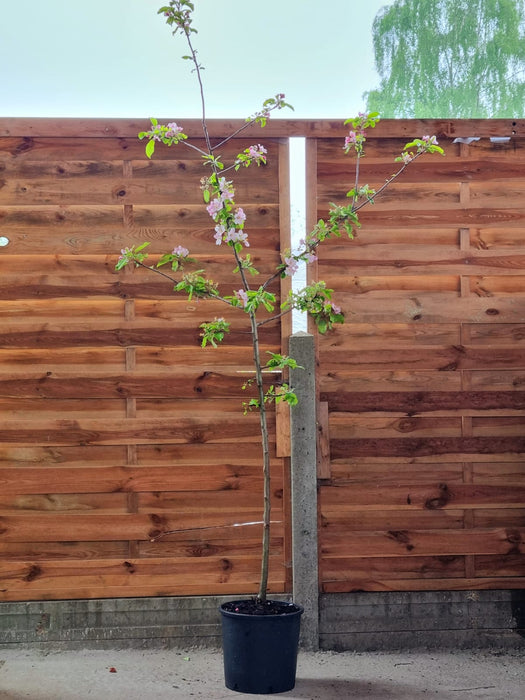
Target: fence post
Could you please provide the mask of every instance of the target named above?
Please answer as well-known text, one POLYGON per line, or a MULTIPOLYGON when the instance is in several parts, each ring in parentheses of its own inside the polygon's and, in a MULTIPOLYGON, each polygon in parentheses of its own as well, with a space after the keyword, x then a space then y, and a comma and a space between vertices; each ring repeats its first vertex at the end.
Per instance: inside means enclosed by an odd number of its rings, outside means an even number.
POLYGON ((301 331, 291 335, 289 342, 289 353, 303 369, 290 370, 290 383, 298 397, 298 404, 291 409, 291 470, 293 585, 293 595, 294 601, 304 606, 305 610, 302 623, 301 642, 303 648, 316 651, 319 647, 319 608, 317 506, 316 411, 315 352, 313 335, 301 331))

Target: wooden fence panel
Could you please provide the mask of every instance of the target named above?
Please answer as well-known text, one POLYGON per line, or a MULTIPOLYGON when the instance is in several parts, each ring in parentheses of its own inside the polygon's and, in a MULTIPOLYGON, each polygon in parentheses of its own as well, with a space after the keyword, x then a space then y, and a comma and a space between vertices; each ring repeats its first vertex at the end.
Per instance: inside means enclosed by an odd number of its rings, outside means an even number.
MULTIPOLYGON (((409 168, 403 178, 361 213, 362 228, 353 242, 336 239, 321 250, 316 273, 335 289, 348 323, 319 340, 319 398, 329 418, 321 430, 330 447, 320 470, 320 573, 322 590, 333 593, 360 590, 440 590, 525 587, 525 242, 524 233, 525 139, 517 133, 506 140, 490 140, 487 135, 469 145, 440 137, 446 156, 427 156, 409 168)), ((353 165, 337 137, 309 141, 309 163, 318 176, 311 188, 310 222, 325 215, 330 201, 344 203, 344 192, 353 186, 353 165)), ((395 170, 393 159, 414 132, 400 139, 400 128, 384 122, 368 137, 366 157, 361 164, 361 181, 377 189, 395 170)), ((467 136, 468 124, 459 124, 462 136, 467 136)), ((508 128, 491 136, 509 136, 508 128)), ((451 123, 448 134, 457 131, 451 123)))
MULTIPOLYGON (((0 600, 244 593, 256 590, 260 525, 231 526, 260 520, 260 447, 255 416, 242 417, 240 384, 251 364, 243 323, 232 316, 232 335, 222 350, 199 349, 198 323, 217 314, 209 303, 192 304, 174 297, 162 280, 131 270, 114 273, 120 248, 150 239, 153 257, 179 243, 187 246, 228 291, 233 283, 225 251, 210 242, 210 220, 197 194, 202 164, 191 150, 160 149, 149 162, 136 135, 146 125, 125 120, 0 120, 0 236, 9 241, 0 251, 0 600)), ((316 272, 336 289, 348 323, 319 341, 319 394, 322 435, 320 501, 320 566, 323 591, 524 588, 525 478, 525 260, 523 191, 525 160, 524 122, 507 120, 459 121, 383 121, 372 133, 362 168, 363 181, 377 187, 394 171, 393 157, 412 136, 436 132, 447 154, 421 159, 382 199, 362 213, 363 229, 352 243, 335 240, 323 249, 316 272), (452 143, 455 136, 479 136, 472 144, 452 143)), ((225 146, 225 157, 264 137, 270 163, 252 178, 242 169, 235 177, 238 201, 247 212, 254 262, 263 271, 271 270, 289 243, 288 136, 307 136, 310 223, 352 186, 352 167, 341 147, 346 130, 339 122, 274 120, 264 132, 225 146)), ((290 590, 289 487, 283 439, 287 426, 271 420, 274 518, 271 592, 290 590)), ((284 321, 264 327, 263 350, 281 348, 290 326, 284 321)), ((243 124, 212 120, 209 133, 218 140, 243 124)), ((198 138, 200 123, 191 122, 186 131, 198 138)), ((274 291, 286 294, 286 279, 274 291)))
MULTIPOLYGON (((211 303, 174 298, 171 284, 142 270, 113 270, 121 248, 149 240, 153 259, 183 243, 227 293, 236 287, 228 251, 215 245, 212 225, 199 192, 199 181, 206 173, 200 155, 188 148, 161 148, 150 162, 135 134, 147 125, 127 126, 126 137, 115 137, 112 125, 71 120, 22 124, 21 120, 2 120, 0 127, 0 235, 9 241, 0 251, 0 600, 251 593, 258 589, 261 525, 262 511, 261 452, 257 413, 243 416, 241 403, 247 398, 241 387, 251 368, 251 350, 245 317, 211 303), (199 324, 218 315, 229 317, 233 331, 222 349, 200 349, 199 324)), ((244 169, 235 174, 236 200, 246 211, 254 264, 263 274, 275 268, 282 247, 288 246, 288 143, 276 137, 265 139, 269 165, 257 169, 256 179, 244 169)), ((276 458, 276 424, 271 416, 274 529, 269 591, 282 592, 289 586, 287 458, 276 458)), ((278 321, 262 328, 262 350, 280 350, 285 326, 278 321)), ((224 162, 248 145, 254 136, 229 142, 222 150, 224 162)))

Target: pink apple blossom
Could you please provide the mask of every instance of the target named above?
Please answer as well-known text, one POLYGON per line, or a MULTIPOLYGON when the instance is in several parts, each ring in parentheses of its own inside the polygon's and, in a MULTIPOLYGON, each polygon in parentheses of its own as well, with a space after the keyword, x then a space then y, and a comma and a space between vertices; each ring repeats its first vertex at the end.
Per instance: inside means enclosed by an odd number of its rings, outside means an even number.
POLYGON ((216 245, 221 245, 223 240, 223 237, 226 231, 226 229, 224 225, 220 224, 215 227, 215 232, 214 236, 216 243, 216 245))
POLYGON ((210 216, 215 220, 218 213, 223 207, 223 202, 220 198, 215 198, 208 204, 206 208, 210 216))
POLYGON ((234 215, 234 223, 239 226, 243 224, 244 223, 246 219, 246 215, 244 211, 240 206, 236 211, 234 215))
POLYGON ((224 202, 229 200, 233 200, 234 196, 234 189, 231 181, 227 181, 225 177, 220 177, 218 185, 220 201, 224 202))
POLYGON ((228 231, 224 239, 227 242, 237 243, 238 242, 244 243, 245 247, 249 247, 248 234, 241 230, 236 229, 232 227, 228 231))
POLYGON ((253 159, 257 164, 261 163, 266 163, 266 159, 267 149, 259 143, 255 145, 251 145, 247 150, 249 157, 253 159))
POLYGON ((299 267, 298 262, 294 258, 290 256, 291 257, 285 257, 284 260, 286 267, 283 273, 287 276, 293 276, 297 271, 299 267))
POLYGON ((176 136, 177 133, 181 133, 183 130, 183 128, 179 126, 174 122, 171 122, 167 124, 168 131, 166 132, 166 136, 168 137, 172 137, 176 136))
POLYGON ((248 302, 248 297, 247 293, 244 289, 240 289, 234 292, 235 296, 241 303, 241 304, 244 308, 247 306, 248 302))
POLYGON ((183 258, 188 257, 189 253, 189 250, 183 246, 179 245, 173 249, 172 254, 183 258))

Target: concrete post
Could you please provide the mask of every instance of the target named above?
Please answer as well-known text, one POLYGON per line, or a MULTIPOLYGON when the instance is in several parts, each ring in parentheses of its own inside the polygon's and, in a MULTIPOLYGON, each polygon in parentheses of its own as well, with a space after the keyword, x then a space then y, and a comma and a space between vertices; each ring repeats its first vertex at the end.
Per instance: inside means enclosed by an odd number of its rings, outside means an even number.
POLYGON ((301 646, 308 650, 317 650, 319 646, 319 598, 318 565, 317 500, 316 418, 315 357, 314 338, 310 333, 300 332, 291 335, 289 343, 289 353, 303 369, 290 370, 290 383, 298 398, 298 404, 291 409, 291 486, 292 508, 293 600, 304 606, 305 610, 302 621, 301 646))

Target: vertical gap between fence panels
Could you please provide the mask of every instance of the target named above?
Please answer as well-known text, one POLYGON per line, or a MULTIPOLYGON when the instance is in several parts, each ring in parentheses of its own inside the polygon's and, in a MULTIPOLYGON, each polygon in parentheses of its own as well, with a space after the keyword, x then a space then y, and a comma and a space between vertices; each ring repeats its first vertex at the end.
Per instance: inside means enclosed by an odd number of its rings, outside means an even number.
MULTIPOLYGON (((282 465, 283 489, 283 516, 284 523, 283 534, 284 538, 283 549, 285 591, 291 591, 293 584, 292 554, 291 509, 291 479, 290 470, 291 466, 290 453, 290 417, 289 406, 285 401, 276 405, 276 457, 281 459, 282 465)), ((290 159, 289 138, 279 139, 279 214, 280 248, 281 252, 291 247, 290 208, 290 159)), ((291 313, 280 318, 281 346, 280 353, 288 354, 288 339, 292 330, 292 322, 291 313)), ((289 277, 280 278, 280 298, 281 302, 287 297, 291 288, 291 281, 289 277)), ((288 376, 284 376, 283 380, 288 381, 288 376)))
MULTIPOLYGON (((309 319, 308 330, 314 335, 315 343, 315 358, 316 374, 315 389, 316 393, 317 433, 317 478, 325 480, 330 479, 331 475, 329 444, 329 412, 327 404, 322 406, 320 401, 318 368, 319 364, 319 353, 317 337, 313 324, 309 319)), ((317 184, 317 139, 307 138, 306 143, 305 157, 306 217, 306 231, 312 231, 318 219, 317 184)), ((318 265, 317 260, 308 265, 306 283, 310 284, 318 279, 318 265)))
MULTIPOLYGON (((290 158, 289 139, 279 139, 279 216, 280 238, 280 253, 291 248, 290 203, 290 158)), ((285 402, 276 405, 276 431, 277 457, 290 457, 290 447, 289 443, 290 429, 289 411, 285 402)), ((280 318, 281 340, 281 354, 288 354, 288 339, 292 331, 292 314, 286 314, 280 318)), ((280 296, 281 302, 287 298, 292 287, 290 277, 280 278, 280 296)), ((287 381, 288 377, 284 375, 282 380, 287 381)))

